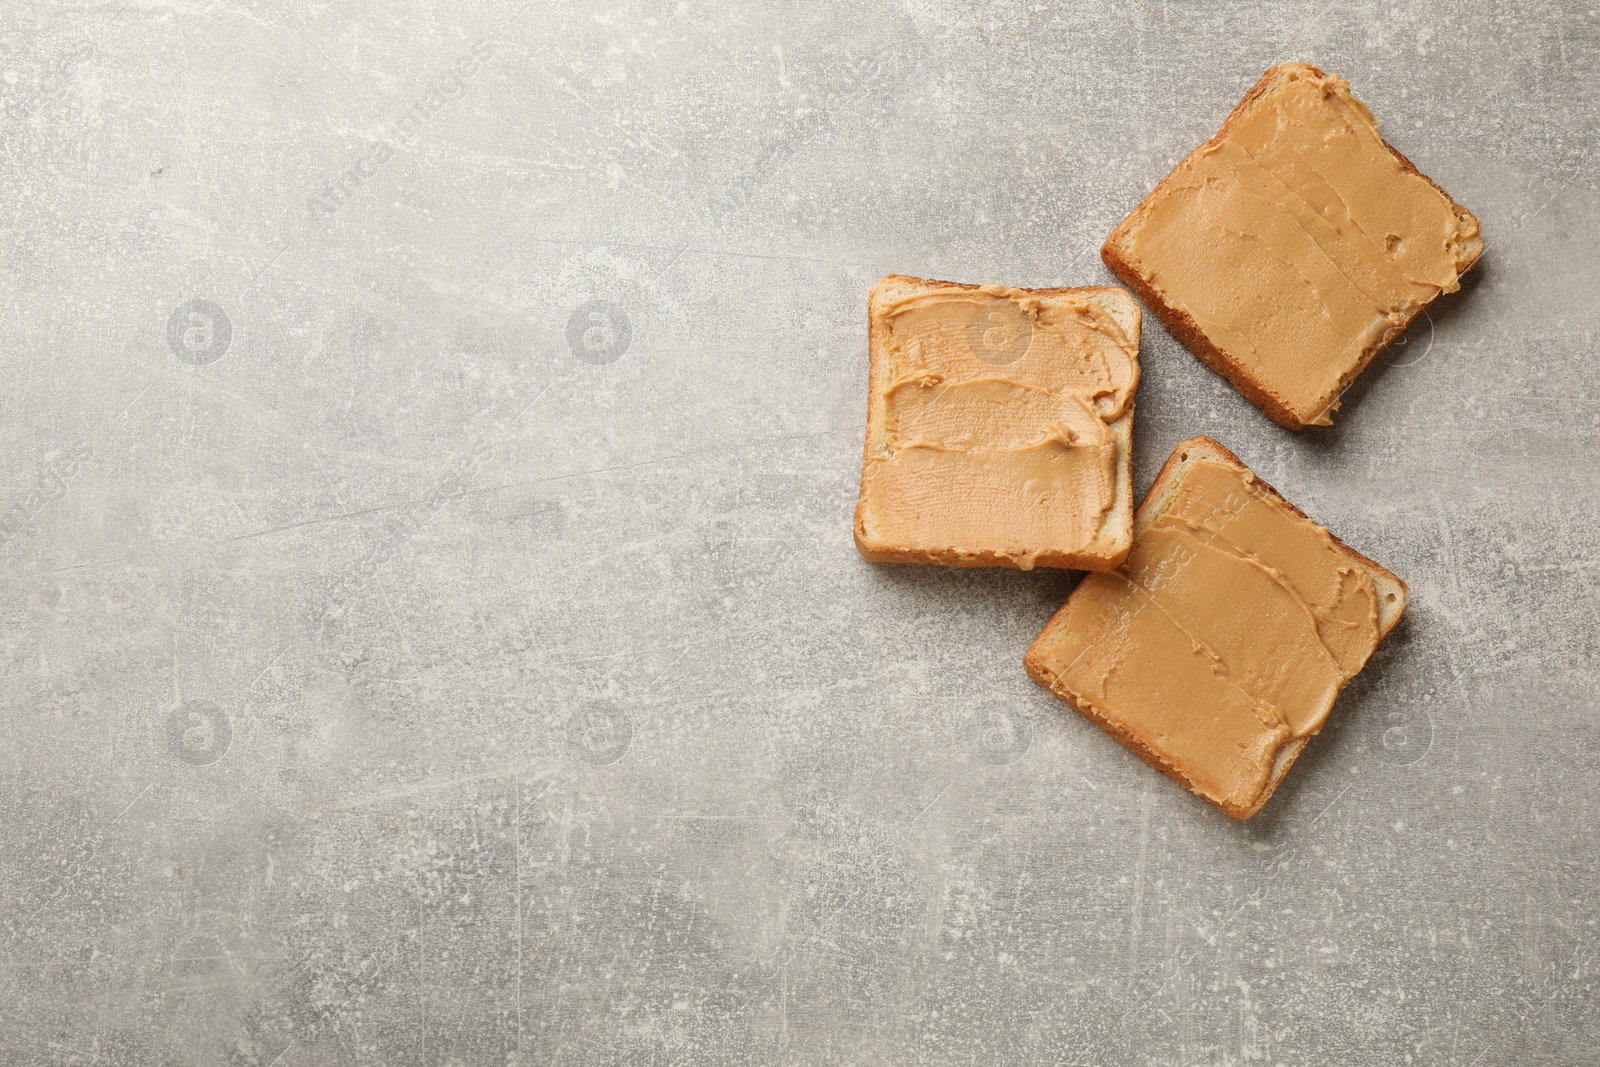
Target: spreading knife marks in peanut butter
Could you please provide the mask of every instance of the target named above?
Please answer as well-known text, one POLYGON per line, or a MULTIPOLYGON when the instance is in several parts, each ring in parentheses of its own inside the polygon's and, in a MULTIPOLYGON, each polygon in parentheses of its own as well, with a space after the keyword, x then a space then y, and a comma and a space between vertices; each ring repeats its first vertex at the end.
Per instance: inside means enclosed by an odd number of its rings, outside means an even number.
POLYGON ((1168 508, 1139 534, 1121 570, 1088 576, 1068 601, 1070 644, 1054 651, 1059 688, 1135 737, 1180 771, 1196 790, 1217 801, 1248 809, 1267 785, 1280 746, 1319 731, 1340 689, 1366 663, 1380 637, 1376 586, 1328 533, 1258 486, 1249 472, 1204 459, 1191 465, 1168 508))
POLYGON ((1092 300, 1055 298, 1047 304, 1025 291, 995 286, 970 289, 953 286, 922 291, 880 304, 874 326, 884 333, 890 364, 882 390, 869 401, 884 406, 878 434, 869 444, 863 491, 875 537, 898 544, 992 550, 1028 570, 1042 549, 1071 552, 1092 543, 1116 498, 1118 443, 1110 425, 1128 413, 1138 376, 1136 350, 1117 323, 1092 300))
POLYGON ((1352 96, 1345 80, 1301 67, 1229 124, 1224 134, 1192 155, 1158 188, 1142 221, 1128 233, 1124 248, 1128 258, 1167 304, 1188 314, 1215 347, 1235 354, 1307 421, 1327 425, 1341 388, 1377 350, 1439 293, 1459 289, 1459 276, 1482 252, 1478 223, 1432 183, 1403 164, 1383 142, 1371 112, 1352 96))

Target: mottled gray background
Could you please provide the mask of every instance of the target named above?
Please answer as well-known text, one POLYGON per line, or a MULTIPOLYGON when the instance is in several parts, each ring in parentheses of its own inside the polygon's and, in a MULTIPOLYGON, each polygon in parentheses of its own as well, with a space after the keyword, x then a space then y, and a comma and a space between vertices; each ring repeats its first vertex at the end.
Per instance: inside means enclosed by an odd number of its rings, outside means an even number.
POLYGON ((818 3, 225 3, 7 3, 0 33, 0 364, 3 759, 0 788, 0 1061, 7 1065, 1054 1064, 1592 1064, 1600 1037, 1596 744, 1600 267, 1596 172, 1600 15, 1587 3, 1078 4, 997 0, 818 3), (1149 322, 1136 433, 1139 490, 1179 438, 1214 434, 1309 512, 1411 582, 1412 607, 1262 816, 1235 824, 1149 770, 1027 680, 1018 660, 1074 576, 868 566, 849 540, 865 405, 865 294, 883 272, 1035 285, 1105 283, 1101 238, 1273 61, 1305 58, 1349 76, 1397 146, 1482 218, 1489 251, 1475 274, 1355 387, 1331 431, 1281 431, 1149 322))

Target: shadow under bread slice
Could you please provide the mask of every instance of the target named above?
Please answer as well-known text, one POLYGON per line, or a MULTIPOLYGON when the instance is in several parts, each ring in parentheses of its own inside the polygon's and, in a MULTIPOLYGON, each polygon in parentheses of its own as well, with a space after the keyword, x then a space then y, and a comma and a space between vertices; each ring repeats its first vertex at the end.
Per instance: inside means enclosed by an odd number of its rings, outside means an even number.
POLYGON ((1304 63, 1286 63, 1270 68, 1231 113, 1218 134, 1181 161, 1109 236, 1101 257, 1184 344, 1277 422, 1291 429, 1328 424, 1344 389, 1438 294, 1459 289, 1459 278, 1484 250, 1478 220, 1381 138, 1373 114, 1351 94, 1347 81, 1304 63))
POLYGON ((855 525, 856 546, 868 560, 1029 569, 1035 566, 1103 569, 1114 566, 1127 554, 1132 529, 1131 440, 1140 322, 1138 303, 1121 287, 1034 289, 965 284, 890 275, 875 285, 868 300, 870 366, 867 428, 855 525))
POLYGON ((1264 804, 1311 736, 1320 730, 1339 692, 1360 670, 1405 609, 1407 590, 1400 578, 1351 549, 1291 505, 1220 444, 1202 436, 1179 444, 1137 511, 1132 551, 1116 572, 1087 575, 1037 637, 1023 661, 1030 675, 1145 760, 1235 818, 1248 818, 1264 804))

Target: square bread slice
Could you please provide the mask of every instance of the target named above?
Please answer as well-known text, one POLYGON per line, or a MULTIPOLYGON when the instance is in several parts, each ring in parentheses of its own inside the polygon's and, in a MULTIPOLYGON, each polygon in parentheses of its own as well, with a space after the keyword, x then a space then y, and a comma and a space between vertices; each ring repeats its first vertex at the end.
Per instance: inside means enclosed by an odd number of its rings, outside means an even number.
POLYGON ((1263 806, 1308 741, 1320 730, 1338 694, 1399 620, 1408 601, 1405 583, 1310 520, 1215 440, 1200 436, 1177 445, 1137 511, 1132 552, 1116 572, 1087 575, 1041 632, 1023 659, 1028 674, 1147 762, 1235 818, 1248 818, 1263 806))
POLYGON ((1231 113, 1217 134, 1180 162, 1109 236, 1101 257, 1180 341, 1274 420, 1291 429, 1328 424, 1344 389, 1438 294, 1459 289, 1459 278, 1483 253, 1479 221, 1381 138, 1373 113, 1352 96, 1347 81, 1305 63, 1285 63, 1270 68, 1231 113))
POLYGON ((916 562, 968 567, 1109 569, 1121 562, 1130 547, 1132 530, 1131 439, 1141 318, 1138 302, 1120 287, 1030 289, 956 283, 890 274, 874 285, 869 298, 869 402, 862 475, 854 528, 861 555, 875 562, 916 562))

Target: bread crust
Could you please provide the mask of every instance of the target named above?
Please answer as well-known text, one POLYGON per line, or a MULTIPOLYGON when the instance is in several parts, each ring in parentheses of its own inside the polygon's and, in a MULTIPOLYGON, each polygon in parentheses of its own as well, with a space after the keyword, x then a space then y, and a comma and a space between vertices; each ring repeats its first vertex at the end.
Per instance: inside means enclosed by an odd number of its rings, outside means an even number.
MULTIPOLYGON (((1121 244, 1149 216, 1156 193, 1194 157, 1221 144, 1232 128, 1285 75, 1296 70, 1321 79, 1327 72, 1310 64, 1286 61, 1269 68, 1231 111, 1217 133, 1173 167, 1108 236, 1101 249, 1102 260, 1117 278, 1130 288, 1173 335, 1210 368, 1224 377, 1242 394, 1276 422, 1290 430, 1301 430, 1334 408, 1347 387, 1428 305, 1423 305, 1411 313, 1400 327, 1386 332, 1378 344, 1363 354, 1354 367, 1339 377, 1337 387, 1324 408, 1309 419, 1303 418, 1265 383, 1258 380, 1240 360, 1212 343, 1189 313, 1167 304, 1127 258, 1121 244)), ((1478 222, 1477 218, 1380 135, 1380 140, 1405 171, 1423 179, 1449 201, 1456 216, 1478 222)), ((1482 256, 1481 244, 1478 253, 1457 268, 1458 276, 1466 273, 1482 256)))
MULTIPOLYGON (((1289 740, 1279 748, 1269 780, 1254 804, 1246 806, 1224 801, 1218 801, 1199 793, 1182 769, 1141 742, 1123 726, 1086 701, 1079 700, 1056 684, 1060 680, 1045 662, 1041 645, 1064 621, 1068 603, 1064 603, 1043 628, 1023 658, 1023 665, 1029 676, 1083 716, 1093 722, 1139 758, 1235 819, 1249 819, 1267 802, 1313 735, 1289 740)), ((1188 461, 1187 452, 1204 452, 1204 458, 1215 458, 1250 472, 1256 484, 1307 522, 1315 522, 1257 474, 1224 445, 1205 435, 1181 441, 1172 451, 1139 504, 1134 521, 1135 534, 1156 517, 1149 514, 1152 503, 1160 502, 1188 461)), ((1391 571, 1362 554, 1328 531, 1333 543, 1370 574, 1382 595, 1397 595, 1398 607, 1386 616, 1380 608, 1379 643, 1392 631, 1404 614, 1409 592, 1407 584, 1391 571), (1385 586, 1390 586, 1389 594, 1383 594, 1385 586)))
MULTIPOLYGON (((964 553, 954 549, 911 549, 874 541, 866 534, 864 509, 867 466, 871 459, 874 439, 880 428, 880 413, 870 399, 881 392, 889 371, 886 350, 886 338, 882 336, 873 313, 874 300, 869 298, 867 313, 869 332, 869 390, 868 423, 863 446, 862 473, 853 523, 855 545, 866 560, 876 563, 920 563, 964 568, 993 567, 1023 570, 1019 560, 990 551, 964 553)), ((1032 559, 1032 567, 1089 570, 1113 570, 1124 561, 1132 545, 1131 433, 1130 441, 1118 463, 1119 470, 1116 507, 1130 513, 1129 531, 1104 552, 1041 551, 1032 559)), ((1019 291, 1042 297, 1071 295, 1126 298, 1126 292, 1116 285, 1042 288, 1011 287, 1019 291)), ((873 296, 883 287, 899 285, 978 290, 984 286, 890 273, 873 286, 873 296)), ((1131 427, 1136 405, 1134 396, 1130 396, 1126 410, 1116 423, 1131 427)), ((1131 339, 1137 349, 1139 339, 1137 327, 1131 339)))

